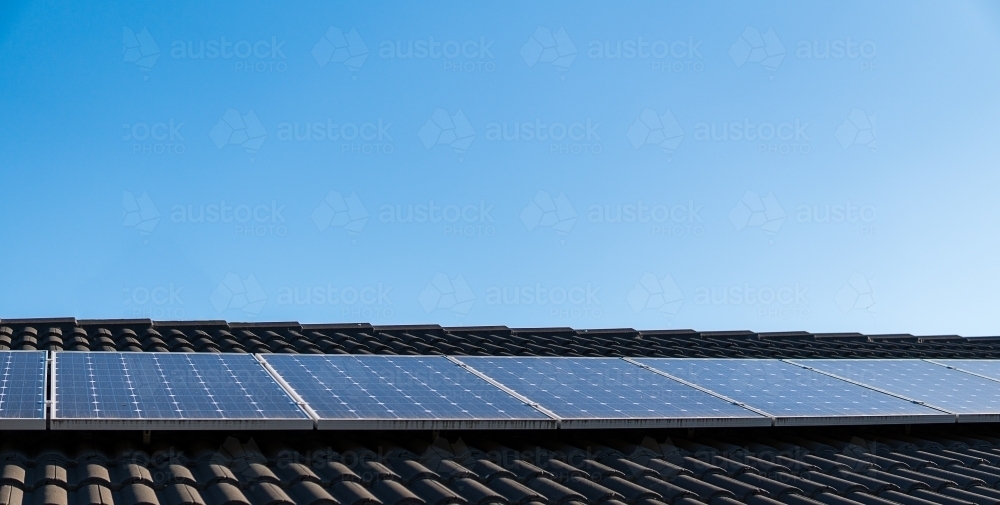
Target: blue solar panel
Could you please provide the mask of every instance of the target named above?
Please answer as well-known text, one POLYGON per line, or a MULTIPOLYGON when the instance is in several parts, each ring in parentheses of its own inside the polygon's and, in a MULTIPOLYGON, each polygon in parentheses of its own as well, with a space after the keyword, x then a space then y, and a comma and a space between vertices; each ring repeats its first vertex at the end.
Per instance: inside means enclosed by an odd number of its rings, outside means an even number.
POLYGON ((0 351, 0 426, 4 429, 45 429, 46 424, 45 417, 46 351, 0 351))
POLYGON ((889 359, 869 360, 847 359, 836 360, 824 359, 793 360, 816 369, 910 399, 922 402, 927 405, 956 414, 959 421, 985 421, 1000 420, 1000 386, 994 381, 918 359, 889 359))
POLYGON ((944 422, 951 421, 953 417, 933 409, 778 360, 760 359, 697 359, 645 358, 634 360, 686 381, 763 411, 775 417, 778 425, 803 425, 944 422))
POLYGON ((771 419, 618 358, 481 357, 462 357, 461 361, 520 394, 535 401, 559 417, 563 427, 625 427, 672 427, 736 425, 770 425, 771 419))
POLYGON ((965 372, 980 375, 995 380, 1000 381, 1000 360, 980 359, 930 359, 929 362, 936 363, 947 367, 951 367, 965 372))
POLYGON ((127 428, 187 429, 211 428, 312 428, 312 420, 253 357, 247 354, 172 353, 57 352, 55 356, 55 407, 52 418, 54 428, 86 428, 104 429, 127 428))
POLYGON ((275 372, 316 414, 319 428, 379 429, 384 428, 444 429, 457 428, 535 428, 555 427, 555 422, 545 414, 444 357, 417 356, 313 355, 282 355, 271 354, 262 357, 275 372))

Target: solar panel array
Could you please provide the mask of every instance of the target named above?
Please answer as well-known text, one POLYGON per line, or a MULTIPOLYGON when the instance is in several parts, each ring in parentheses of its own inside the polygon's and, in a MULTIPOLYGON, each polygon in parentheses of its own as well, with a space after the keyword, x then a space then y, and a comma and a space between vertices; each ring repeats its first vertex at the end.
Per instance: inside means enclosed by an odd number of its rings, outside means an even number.
POLYGON ((750 426, 771 425, 768 418, 710 394, 616 358, 480 357, 462 357, 461 361, 519 393, 538 402, 561 419, 561 427, 636 427, 721 426, 731 425, 750 426))
POLYGON ((924 406, 868 388, 809 370, 791 363, 774 360, 646 358, 636 361, 688 382, 693 383, 745 404, 753 406, 773 417, 778 425, 820 425, 894 422, 903 424, 945 422, 953 420, 952 416, 924 406))
POLYGON ((0 429, 257 429, 508 429, 684 427, 969 422, 1000 421, 1000 361, 964 359, 920 360, 811 359, 807 360, 746 359, 433 356, 179 353, 0 351, 0 429))
POLYGON ((794 360, 824 373, 873 388, 955 414, 958 421, 1000 421, 1000 382, 937 364, 931 361, 912 359, 880 360, 844 359, 836 360, 794 360))
POLYGON ((435 356, 297 355, 264 355, 264 360, 292 390, 307 403, 318 419, 318 428, 352 428, 381 429, 390 428, 421 429, 517 428, 522 429, 552 428, 556 424, 553 419, 514 396, 444 357, 435 356))

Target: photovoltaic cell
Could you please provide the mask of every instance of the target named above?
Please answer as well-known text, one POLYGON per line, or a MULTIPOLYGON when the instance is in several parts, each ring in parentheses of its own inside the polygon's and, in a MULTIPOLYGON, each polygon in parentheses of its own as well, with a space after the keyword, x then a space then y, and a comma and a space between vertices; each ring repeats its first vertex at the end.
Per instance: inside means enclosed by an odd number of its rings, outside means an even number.
POLYGON ((131 429, 249 429, 264 428, 287 429, 310 429, 313 421, 250 354, 175 353, 56 352, 55 357, 55 407, 52 417, 52 428, 131 429))
POLYGON ((0 351, 0 429, 45 429, 46 425, 45 415, 46 351, 0 351))
POLYGON ((778 360, 768 359, 711 359, 643 358, 636 361, 775 416, 777 425, 808 425, 943 422, 953 421, 954 417, 936 410, 839 379, 778 360))
POLYGON ((285 384, 305 402, 318 419, 318 428, 340 429, 344 428, 365 429, 405 428, 411 429, 509 428, 514 429, 555 427, 555 421, 545 414, 444 357, 432 356, 314 355, 270 354, 262 357, 285 384))
POLYGON ((919 359, 884 359, 870 360, 848 359, 802 359, 795 362, 897 395, 958 415, 958 421, 1000 421, 1000 388, 997 382, 919 359))
POLYGON ((538 404, 561 418, 561 427, 683 427, 706 426, 769 426, 771 419, 618 358, 483 357, 461 357, 461 361, 538 404))

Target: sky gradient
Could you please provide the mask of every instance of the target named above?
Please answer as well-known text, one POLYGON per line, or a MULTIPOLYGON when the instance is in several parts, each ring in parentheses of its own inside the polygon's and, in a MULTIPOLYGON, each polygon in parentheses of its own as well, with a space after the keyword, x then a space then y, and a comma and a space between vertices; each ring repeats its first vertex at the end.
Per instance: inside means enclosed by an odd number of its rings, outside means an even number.
POLYGON ((293 7, 265 4, 14 2, 0 6, 0 237, 0 317, 152 318, 410 324, 604 327, 986 335, 997 334, 1000 270, 994 267, 1000 224, 1000 122, 1000 7, 988 2, 858 2, 825 6, 787 2, 698 4, 565 2, 396 4, 305 2, 293 7))

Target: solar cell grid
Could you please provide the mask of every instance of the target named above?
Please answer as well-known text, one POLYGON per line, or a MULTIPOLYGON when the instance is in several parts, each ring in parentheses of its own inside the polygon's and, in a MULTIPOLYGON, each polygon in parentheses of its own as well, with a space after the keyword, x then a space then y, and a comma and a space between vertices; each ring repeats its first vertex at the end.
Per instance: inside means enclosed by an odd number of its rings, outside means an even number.
POLYGON ((778 360, 766 359, 718 359, 648 358, 634 360, 676 377, 766 412, 776 418, 776 424, 783 425, 858 424, 886 423, 947 422, 953 419, 942 412, 839 379, 778 360))
POLYGON ((554 427, 554 421, 544 414, 444 357, 427 356, 301 355, 264 355, 264 360, 287 385, 305 401, 319 419, 319 428, 340 428, 375 429, 389 427, 427 428, 478 427, 511 428, 531 428, 554 427))
POLYGON ((1000 421, 1000 388, 995 381, 919 359, 890 359, 868 360, 846 359, 837 360, 823 359, 794 360, 794 361, 837 376, 886 391, 958 415, 958 421, 1000 421))
POLYGON ((265 427, 310 428, 312 423, 308 416, 251 355, 226 355, 211 353, 146 353, 60 352, 55 355, 56 385, 53 426, 71 428, 84 426, 110 429, 118 427, 172 427, 176 429, 205 427, 265 427))
POLYGON ((0 426, 9 429, 45 429, 45 413, 46 351, 0 351, 0 426))
POLYGON ((711 395, 618 358, 462 357, 461 361, 520 394, 537 402, 560 418, 562 427, 668 427, 738 425, 770 425, 770 419, 711 395))
POLYGON ((1000 381, 1000 360, 992 359, 931 359, 927 361, 966 372, 975 374, 1000 381))

